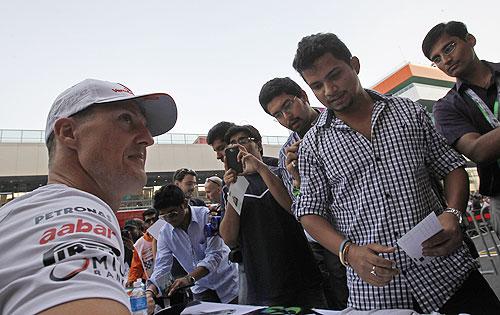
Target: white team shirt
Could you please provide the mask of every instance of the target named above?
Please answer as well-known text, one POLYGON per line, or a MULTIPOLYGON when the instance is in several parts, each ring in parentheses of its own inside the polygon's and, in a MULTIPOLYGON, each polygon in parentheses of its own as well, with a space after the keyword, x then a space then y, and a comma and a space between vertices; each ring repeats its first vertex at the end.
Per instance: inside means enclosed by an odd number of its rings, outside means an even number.
POLYGON ((118 222, 113 212, 107 204, 93 195, 61 184, 51 184, 37 189, 10 202, 0 209, 0 314, 34 314, 63 303, 86 298, 102 298, 114 300, 130 308, 129 299, 125 292, 126 273, 124 259, 124 249, 118 222))

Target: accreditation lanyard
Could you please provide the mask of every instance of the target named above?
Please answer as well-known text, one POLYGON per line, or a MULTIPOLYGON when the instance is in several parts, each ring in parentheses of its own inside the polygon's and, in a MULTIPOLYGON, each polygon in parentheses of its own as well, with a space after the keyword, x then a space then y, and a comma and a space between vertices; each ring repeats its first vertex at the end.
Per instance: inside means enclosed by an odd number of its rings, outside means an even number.
POLYGON ((493 129, 494 128, 500 127, 500 123, 498 119, 499 108, 500 88, 500 79, 496 78, 497 92, 497 97, 494 104, 493 109, 493 113, 490 109, 485 103, 471 88, 466 88, 465 92, 474 102, 482 113, 485 118, 493 129))
MULTIPOLYGON (((497 91, 497 97, 494 103, 493 112, 490 109, 486 104, 471 88, 466 88, 465 92, 474 102, 481 112, 487 121, 493 129, 500 127, 500 123, 498 119, 499 111, 500 87, 500 78, 497 77, 496 81, 497 91)), ((500 158, 497 161, 498 166, 500 167, 500 158)))

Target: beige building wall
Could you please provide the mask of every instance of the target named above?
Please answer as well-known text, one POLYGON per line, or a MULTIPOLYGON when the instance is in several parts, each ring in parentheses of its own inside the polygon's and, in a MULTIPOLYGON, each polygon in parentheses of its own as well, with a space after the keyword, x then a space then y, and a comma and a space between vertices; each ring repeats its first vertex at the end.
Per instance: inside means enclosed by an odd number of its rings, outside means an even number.
MULTIPOLYGON (((156 144, 148 148, 147 155, 146 172, 169 172, 184 167, 192 168, 197 171, 212 170, 223 170, 223 165, 216 158, 215 153, 209 145, 197 144, 156 144)), ((48 171, 47 167, 48 163, 47 150, 44 144, 26 143, 0 143, 0 176, 24 176, 47 175, 48 171)), ((264 145, 264 152, 266 156, 270 156, 277 157, 281 146, 279 145, 264 145)))

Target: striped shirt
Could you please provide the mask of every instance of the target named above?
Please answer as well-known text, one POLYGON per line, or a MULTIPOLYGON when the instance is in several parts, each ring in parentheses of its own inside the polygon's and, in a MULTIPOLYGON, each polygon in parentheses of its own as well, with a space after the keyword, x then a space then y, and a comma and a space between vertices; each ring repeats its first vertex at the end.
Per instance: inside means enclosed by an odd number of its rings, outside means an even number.
MULTIPOLYGON (((454 169, 465 166, 463 158, 447 145, 445 139, 436 132, 428 115, 421 106, 407 99, 383 96, 373 91, 366 90, 374 101, 371 123, 371 141, 352 129, 330 111, 322 112, 318 122, 305 136, 299 150, 299 167, 301 179, 301 195, 295 204, 297 217, 312 214, 327 217, 331 214, 335 220, 334 227, 347 238, 360 245, 376 243, 388 246, 397 246, 397 240, 433 211, 438 215, 442 213, 442 208, 431 184, 433 178, 443 178, 454 169)), ((406 253, 398 248, 395 253, 381 255, 382 257, 396 261, 396 267, 402 272, 386 286, 379 288, 364 282, 351 268, 347 268, 349 295, 348 305, 360 310, 379 309, 412 309, 412 296, 425 312, 437 311, 455 292, 473 269, 478 268, 478 264, 471 256, 466 246, 462 246, 449 256, 436 258, 427 265, 417 266, 406 253)))

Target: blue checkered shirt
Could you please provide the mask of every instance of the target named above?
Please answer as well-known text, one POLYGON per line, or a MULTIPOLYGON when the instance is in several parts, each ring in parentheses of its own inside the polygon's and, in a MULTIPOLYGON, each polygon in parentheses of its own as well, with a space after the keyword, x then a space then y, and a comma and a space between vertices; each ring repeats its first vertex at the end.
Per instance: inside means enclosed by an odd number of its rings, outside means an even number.
MULTIPOLYGON (((397 246, 397 240, 433 211, 438 215, 443 212, 438 198, 431 187, 432 177, 442 179, 453 170, 465 165, 463 158, 447 145, 444 139, 436 132, 428 115, 420 105, 407 99, 383 96, 373 91, 366 90, 374 101, 371 123, 371 141, 352 129, 330 111, 323 112, 318 121, 305 136, 299 150, 299 167, 301 179, 301 195, 294 205, 297 217, 313 214, 328 218, 331 214, 335 220, 334 228, 347 238, 360 245, 376 243, 388 246, 397 246)), ((351 268, 347 268, 349 295, 348 305, 360 310, 381 309, 412 309, 412 296, 425 312, 437 311, 454 294, 472 270, 478 268, 478 264, 471 256, 466 246, 462 246, 449 256, 435 258, 430 264, 418 266, 399 247, 394 254, 380 254, 385 258, 394 260, 401 272, 386 286, 379 288, 364 282, 351 268)))

